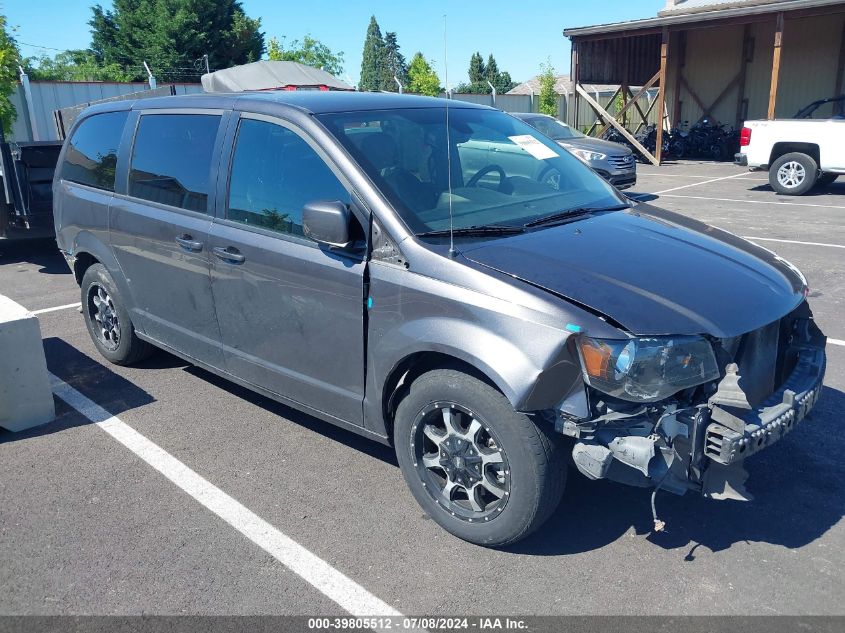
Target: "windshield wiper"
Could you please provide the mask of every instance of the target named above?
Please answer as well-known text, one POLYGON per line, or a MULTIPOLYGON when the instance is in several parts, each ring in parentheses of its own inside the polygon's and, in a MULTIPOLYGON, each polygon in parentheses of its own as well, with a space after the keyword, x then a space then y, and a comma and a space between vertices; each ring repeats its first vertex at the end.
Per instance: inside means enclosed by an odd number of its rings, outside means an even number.
POLYGON ((625 204, 603 207, 579 207, 556 213, 542 217, 524 224, 524 228, 530 228, 545 225, 561 224, 600 212, 621 210, 631 208, 631 205, 625 204))
POLYGON ((476 226, 456 228, 451 231, 448 229, 432 230, 415 234, 419 237, 433 237, 448 236, 452 234, 456 236, 474 236, 513 234, 525 232, 525 228, 521 226, 505 225, 480 225, 476 226))

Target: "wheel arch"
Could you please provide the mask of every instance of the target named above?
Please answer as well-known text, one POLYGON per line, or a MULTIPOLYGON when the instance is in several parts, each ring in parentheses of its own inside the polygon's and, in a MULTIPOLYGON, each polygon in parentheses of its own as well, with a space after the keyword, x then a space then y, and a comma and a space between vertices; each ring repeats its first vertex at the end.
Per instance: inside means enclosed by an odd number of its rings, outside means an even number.
POLYGON ((118 263, 109 245, 105 243, 96 235, 88 231, 81 231, 75 237, 73 247, 73 254, 75 259, 73 269, 74 276, 78 284, 81 285, 85 272, 94 264, 102 264, 111 276, 129 310, 134 298, 118 263))
POLYGON ((381 396, 377 402, 373 399, 370 410, 381 418, 378 430, 391 434, 396 409, 412 380, 432 369, 447 368, 459 369, 489 385, 504 395, 516 411, 536 411, 554 408, 572 389, 572 382, 581 380, 581 370, 572 348, 572 342, 566 334, 546 328, 534 330, 532 340, 534 344, 527 349, 514 343, 518 338, 516 333, 504 336, 475 324, 451 320, 434 319, 434 322, 417 323, 422 329, 409 328, 421 336, 405 341, 409 346, 390 345, 384 339, 378 349, 370 350, 370 357, 373 361, 373 394, 381 396), (397 353, 388 355, 396 360, 388 364, 384 359, 387 349, 397 353))
POLYGON ((814 143, 792 142, 778 142, 773 145, 770 155, 768 164, 771 166, 777 159, 786 154, 796 152, 805 154, 813 158, 818 166, 820 165, 820 150, 819 145, 814 143))
POLYGON ((77 285, 81 286, 83 277, 85 273, 91 266, 101 262, 94 255, 87 251, 78 251, 75 257, 73 267, 73 272, 77 285))
POLYGON ((392 436, 393 425, 396 409, 403 398, 408 392, 411 383, 425 373, 439 369, 453 369, 474 377, 489 385, 507 397, 507 392, 498 384, 504 380, 496 374, 496 379, 492 378, 488 373, 496 373, 488 368, 478 367, 484 363, 474 364, 453 352, 449 353, 441 351, 426 350, 409 353, 396 363, 384 381, 381 400, 383 417, 388 434, 392 436))

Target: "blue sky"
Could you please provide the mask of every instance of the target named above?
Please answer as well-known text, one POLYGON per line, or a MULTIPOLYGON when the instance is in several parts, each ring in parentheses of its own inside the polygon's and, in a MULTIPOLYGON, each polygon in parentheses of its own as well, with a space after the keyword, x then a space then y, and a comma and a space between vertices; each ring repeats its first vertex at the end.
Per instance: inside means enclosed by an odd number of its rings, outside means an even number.
MULTIPOLYGON (((509 71, 515 81, 525 80, 538 73, 540 64, 550 57, 558 73, 569 72, 569 41, 561 35, 562 28, 654 16, 665 4, 665 0, 608 0, 598 1, 506 0, 435 0, 410 2, 406 0, 370 0, 366 3, 334 0, 291 1, 287 0, 242 0, 244 10, 252 17, 260 17, 266 37, 285 37, 290 41, 309 33, 335 50, 344 51, 346 79, 357 83, 360 68, 362 47, 370 15, 375 14, 382 31, 396 31, 401 49, 408 59, 418 50, 431 60, 443 80, 443 14, 448 16, 449 85, 453 86, 465 80, 470 55, 478 49, 485 57, 492 52, 500 69, 509 71)), ((59 49, 87 47, 90 42, 89 19, 92 0, 0 0, 0 8, 7 16, 9 25, 15 28, 23 55, 32 56, 40 51, 31 44, 59 49)))

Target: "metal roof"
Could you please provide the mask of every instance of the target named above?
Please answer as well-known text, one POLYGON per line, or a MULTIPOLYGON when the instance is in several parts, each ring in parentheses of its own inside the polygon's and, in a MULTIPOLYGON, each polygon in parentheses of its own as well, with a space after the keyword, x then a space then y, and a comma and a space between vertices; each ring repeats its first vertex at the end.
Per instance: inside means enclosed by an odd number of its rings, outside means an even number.
POLYGON ((680 25, 712 20, 716 21, 730 18, 751 16, 805 9, 841 6, 845 11, 845 2, 841 0, 779 0, 761 3, 752 0, 740 1, 735 0, 731 2, 725 3, 703 4, 694 11, 664 11, 659 17, 565 29, 563 33, 566 37, 575 38, 618 33, 622 34, 631 31, 659 28, 666 26, 680 25))
POLYGON ((658 11, 658 16, 663 16, 676 14, 680 13, 719 10, 730 7, 747 6, 755 4, 769 4, 784 1, 782 0, 667 0, 666 6, 660 11, 658 11))
MULTIPOLYGON (((506 93, 510 95, 522 95, 539 94, 541 91, 539 75, 521 83, 506 93)), ((565 95, 574 93, 574 86, 568 74, 555 75, 555 93, 559 95, 565 95)), ((614 92, 620 85, 600 84, 582 84, 582 87, 589 92, 595 93, 614 92)))
POLYGON ((341 81, 326 71, 295 62, 283 61, 263 60, 237 66, 205 74, 200 78, 205 92, 237 92, 249 90, 265 90, 288 87, 315 87, 324 86, 330 89, 352 91, 353 87, 341 81))

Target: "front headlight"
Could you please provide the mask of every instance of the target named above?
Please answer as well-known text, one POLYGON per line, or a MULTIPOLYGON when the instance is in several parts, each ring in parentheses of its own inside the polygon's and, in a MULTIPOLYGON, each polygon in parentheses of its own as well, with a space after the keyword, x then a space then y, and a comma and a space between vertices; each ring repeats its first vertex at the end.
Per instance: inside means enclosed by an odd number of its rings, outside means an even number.
POLYGON ((609 395, 626 400, 640 402, 651 402, 663 399, 683 389, 717 379, 719 374, 713 350, 709 342, 698 336, 637 338, 620 340, 591 338, 584 336, 579 339, 579 347, 585 379, 594 388, 609 395))
POLYGON ((568 150, 577 157, 583 161, 586 162, 601 160, 603 160, 606 158, 606 154, 590 151, 589 150, 573 148, 569 147, 568 150))

